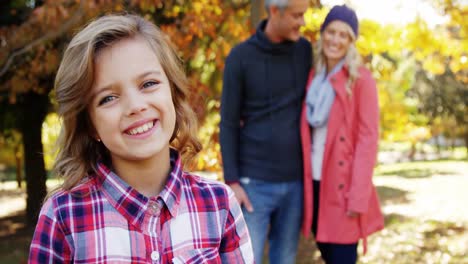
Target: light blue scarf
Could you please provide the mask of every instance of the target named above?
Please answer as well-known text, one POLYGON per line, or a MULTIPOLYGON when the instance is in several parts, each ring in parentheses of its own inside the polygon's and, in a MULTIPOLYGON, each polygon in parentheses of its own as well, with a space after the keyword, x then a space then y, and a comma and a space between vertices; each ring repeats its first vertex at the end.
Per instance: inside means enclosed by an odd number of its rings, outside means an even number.
POLYGON ((335 92, 330 82, 329 81, 329 77, 341 70, 344 64, 344 58, 330 71, 328 75, 326 75, 325 68, 321 71, 317 73, 311 83, 306 96, 306 111, 308 123, 313 127, 320 127, 324 126, 327 122, 329 115, 335 96, 335 92))

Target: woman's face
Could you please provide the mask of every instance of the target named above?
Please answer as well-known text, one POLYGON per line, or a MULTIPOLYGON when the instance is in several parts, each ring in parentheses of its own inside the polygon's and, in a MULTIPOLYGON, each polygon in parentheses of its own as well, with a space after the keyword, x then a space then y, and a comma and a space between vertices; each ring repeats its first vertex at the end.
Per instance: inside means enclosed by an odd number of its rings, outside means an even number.
POLYGON ((324 30, 322 34, 322 44, 323 52, 327 60, 328 65, 332 64, 334 65, 346 56, 348 50, 352 42, 352 39, 349 33, 349 25, 344 22, 336 20, 328 24, 324 30))
POLYGON ((143 39, 137 37, 121 40, 109 47, 105 48, 99 52, 95 60, 95 78, 92 89, 92 100, 88 109, 96 135, 111 153, 112 162, 145 161, 156 157, 160 154, 169 155, 169 142, 174 130, 176 117, 175 110, 171 95, 170 83, 155 53, 143 39))

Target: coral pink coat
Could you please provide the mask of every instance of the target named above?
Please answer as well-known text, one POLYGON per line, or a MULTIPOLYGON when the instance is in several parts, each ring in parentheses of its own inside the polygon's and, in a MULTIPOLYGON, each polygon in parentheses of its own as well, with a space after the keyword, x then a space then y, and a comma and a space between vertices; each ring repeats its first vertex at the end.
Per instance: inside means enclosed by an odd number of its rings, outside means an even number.
MULTIPOLYGON (((331 77, 330 81, 336 93, 329 117, 326 143, 322 170, 318 225, 316 240, 320 242, 341 243, 356 243, 360 238, 364 238, 364 251, 366 251, 366 237, 373 232, 383 229, 384 223, 375 187, 372 182, 373 169, 376 161, 378 139, 379 113, 376 84, 369 70, 363 67, 359 69, 359 77, 355 82, 352 88, 352 94, 348 95, 345 86, 348 79, 348 72, 346 64, 342 70, 331 77), (361 213, 358 218, 351 218, 346 215, 348 210, 361 213)), ((311 129, 306 118, 306 107, 304 102, 301 117, 301 134, 304 163, 304 212, 302 230, 306 238, 310 234, 313 216, 313 198, 311 156, 311 129)), ((307 90, 311 83, 314 73, 310 72, 307 90)))

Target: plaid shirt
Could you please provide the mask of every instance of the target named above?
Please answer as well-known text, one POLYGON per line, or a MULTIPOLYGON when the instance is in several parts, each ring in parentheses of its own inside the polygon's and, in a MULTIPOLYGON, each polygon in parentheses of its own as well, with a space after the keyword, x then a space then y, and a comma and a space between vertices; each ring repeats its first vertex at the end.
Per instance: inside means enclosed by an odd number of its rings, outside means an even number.
POLYGON ((221 183, 209 180, 183 172, 177 155, 174 151, 171 155, 172 170, 162 192, 156 197, 147 198, 135 190, 102 164, 98 164, 98 173, 86 179, 70 191, 60 191, 47 200, 43 206, 30 248, 29 263, 188 263, 254 263, 250 237, 239 206, 231 189, 221 183))

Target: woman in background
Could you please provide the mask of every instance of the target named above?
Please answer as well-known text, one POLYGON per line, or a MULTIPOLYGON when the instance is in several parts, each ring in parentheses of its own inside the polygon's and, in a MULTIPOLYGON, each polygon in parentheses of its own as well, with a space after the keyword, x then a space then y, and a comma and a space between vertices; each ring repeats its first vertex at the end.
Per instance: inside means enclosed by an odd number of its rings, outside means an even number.
POLYGON ((315 68, 310 73, 306 97, 301 118, 301 134, 304 158, 304 210, 303 232, 306 237, 312 230, 323 259, 327 263, 356 263, 358 240, 364 239, 364 253, 366 250, 366 236, 383 228, 383 220, 376 191, 371 180, 376 159, 378 140, 379 112, 376 85, 370 71, 361 65, 355 44, 358 34, 358 20, 355 12, 344 4, 331 9, 321 27, 321 35, 318 44, 315 68))

